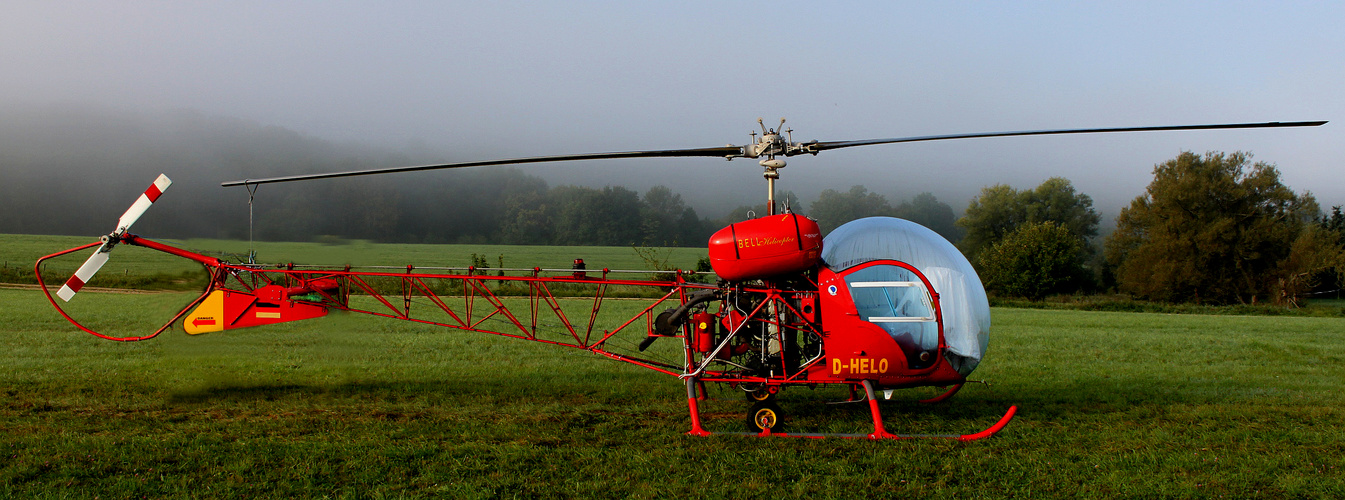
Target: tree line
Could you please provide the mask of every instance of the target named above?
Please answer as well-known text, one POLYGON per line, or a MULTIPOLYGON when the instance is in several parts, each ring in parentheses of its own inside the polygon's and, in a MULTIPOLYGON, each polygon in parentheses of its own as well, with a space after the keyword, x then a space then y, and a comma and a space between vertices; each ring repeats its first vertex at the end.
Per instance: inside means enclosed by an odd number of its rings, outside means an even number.
MULTIPOLYGON (((314 187, 282 193, 281 208, 268 215, 262 238, 309 238, 330 229, 346 237, 395 242, 483 242, 526 245, 679 246, 704 247, 712 233, 728 225, 768 213, 765 204, 737 208, 718 218, 702 217, 669 187, 657 185, 642 193, 620 186, 589 187, 568 185, 549 187, 545 181, 510 168, 473 172, 465 182, 398 190, 361 184, 314 187), (305 206, 322 207, 315 210, 303 210, 305 206)), ((845 193, 825 189, 817 200, 804 207, 793 192, 780 192, 777 210, 795 210, 817 219, 825 232, 851 220, 876 215, 903 217, 926 225, 953 239, 961 238, 952 207, 926 192, 892 206, 884 196, 868 192, 863 186, 855 186, 845 193)))
POLYGON ((1189 302, 1215 304, 1296 303, 1314 291, 1340 288, 1345 265, 1345 217, 1338 206, 1326 217, 1311 194, 1298 194, 1282 183, 1276 166, 1263 162, 1251 162, 1251 154, 1212 152, 1201 155, 1187 152, 1154 167, 1154 181, 1117 216, 1117 230, 1102 241, 1095 241, 1099 219, 1088 196, 1075 191, 1067 179, 1051 178, 1033 190, 1019 191, 1004 185, 986 187, 971 203, 958 224, 968 232, 959 247, 974 261, 988 290, 999 294, 1039 300, 1048 295, 1113 289, 1140 298, 1165 302, 1189 302))

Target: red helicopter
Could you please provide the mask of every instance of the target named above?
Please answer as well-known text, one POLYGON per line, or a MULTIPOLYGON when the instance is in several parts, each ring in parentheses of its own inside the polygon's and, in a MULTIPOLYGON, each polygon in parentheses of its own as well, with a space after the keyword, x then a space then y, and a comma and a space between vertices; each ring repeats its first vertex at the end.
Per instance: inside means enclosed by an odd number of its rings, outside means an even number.
POLYGON ((745 146, 547 156, 242 180, 222 183, 222 187, 245 186, 252 195, 260 184, 439 169, 583 160, 658 157, 758 158, 768 185, 767 214, 720 229, 707 244, 717 284, 696 283, 697 273, 678 271, 666 279, 647 279, 650 271, 586 270, 579 260, 573 269, 502 269, 511 273, 491 275, 473 267, 372 267, 332 269, 292 264, 232 263, 137 236, 127 231, 172 183, 161 174, 120 219, 115 230, 96 242, 45 256, 34 264, 38 280, 51 303, 72 325, 110 341, 138 341, 155 337, 178 322, 192 335, 321 317, 333 309, 528 340, 582 350, 677 377, 686 386, 692 436, 712 435, 702 424, 698 402, 705 400, 705 382, 721 383, 743 391, 752 403, 745 433, 713 433, 818 438, 830 436, 873 439, 944 438, 968 441, 989 437, 1005 427, 1017 411, 1013 406, 991 427, 973 434, 901 435, 888 432, 882 422, 876 390, 890 397, 894 389, 934 386, 947 391, 923 402, 940 402, 954 395, 982 360, 988 346, 991 313, 983 286, 971 264, 951 243, 927 228, 902 219, 875 217, 849 222, 824 237, 815 221, 777 205, 773 191, 786 157, 854 146, 989 137, 1152 131, 1320 126, 1326 121, 1018 131, 829 142, 794 142, 782 119, 780 129, 765 128, 745 146), (109 336, 82 325, 63 310, 41 278, 43 264, 51 258, 98 247, 55 295, 69 302, 107 261, 117 244, 137 245, 202 263, 211 278, 205 290, 156 331, 142 336, 109 336), (874 430, 866 434, 782 433, 783 415, 774 398, 785 387, 848 386, 852 401, 868 401, 874 430), (599 313, 611 287, 658 289, 661 295, 633 316, 614 318, 599 313), (582 309, 574 306, 576 293, 586 296, 582 309))

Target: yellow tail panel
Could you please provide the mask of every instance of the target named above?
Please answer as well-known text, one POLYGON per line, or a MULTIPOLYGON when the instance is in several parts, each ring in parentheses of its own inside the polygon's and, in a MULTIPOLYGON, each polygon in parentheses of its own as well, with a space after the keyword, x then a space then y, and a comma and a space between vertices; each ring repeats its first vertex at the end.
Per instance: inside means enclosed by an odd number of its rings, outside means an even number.
POLYGON ((186 333, 193 335, 222 331, 224 327, 225 319, 223 314, 224 304, 224 291, 216 290, 209 295, 195 310, 190 313, 183 323, 186 333))

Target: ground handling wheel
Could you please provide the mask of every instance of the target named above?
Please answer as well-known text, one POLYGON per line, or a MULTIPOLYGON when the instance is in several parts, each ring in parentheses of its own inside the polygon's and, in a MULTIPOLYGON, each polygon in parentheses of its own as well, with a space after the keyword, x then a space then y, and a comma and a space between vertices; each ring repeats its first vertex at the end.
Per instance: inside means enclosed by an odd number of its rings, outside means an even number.
POLYGON ((746 420, 746 426, 748 431, 754 433, 761 433, 768 428, 771 433, 778 433, 783 432, 783 413, 778 404, 773 401, 768 400, 754 404, 749 411, 746 420))

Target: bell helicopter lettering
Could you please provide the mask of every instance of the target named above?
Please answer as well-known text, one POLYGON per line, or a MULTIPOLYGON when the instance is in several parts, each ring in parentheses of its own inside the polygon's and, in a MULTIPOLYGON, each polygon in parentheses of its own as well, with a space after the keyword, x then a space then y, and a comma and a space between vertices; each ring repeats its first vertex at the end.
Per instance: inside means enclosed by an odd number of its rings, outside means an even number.
POLYGON ((581 259, 570 269, 505 269, 491 276, 474 267, 327 267, 230 262, 141 237, 128 231, 172 183, 161 174, 120 219, 115 229, 98 241, 42 257, 35 265, 40 285, 53 307, 78 329, 112 341, 150 340, 179 322, 186 333, 196 335, 317 318, 335 310, 503 336, 581 350, 678 378, 686 390, 691 435, 732 434, 818 438, 831 436, 876 439, 929 438, 976 440, 996 434, 1012 420, 1018 407, 1010 407, 993 426, 976 433, 914 436, 891 433, 884 426, 875 392, 918 387, 946 388, 942 394, 922 402, 937 403, 956 394, 987 353, 991 321, 987 296, 973 266, 949 241, 921 225, 897 218, 875 217, 848 222, 823 237, 817 222, 776 203, 775 184, 789 157, 857 146, 994 137, 1075 134, 1321 126, 1325 121, 1048 130, 940 135, 851 141, 795 142, 783 123, 769 130, 758 120, 761 130, 744 146, 596 153, 493 160, 239 180, 220 184, 255 191, 258 185, 415 171, 584 160, 667 157, 757 158, 767 182, 767 214, 722 228, 711 236, 707 249, 716 284, 697 282, 696 273, 678 271, 665 278, 642 271, 586 269, 581 259), (71 301, 106 262, 117 245, 140 246, 200 263, 209 275, 207 288, 155 331, 141 336, 117 336, 94 331, 70 316, 59 304, 71 301), (782 433, 783 414, 775 399, 782 389, 836 385, 849 388, 852 402, 867 402, 872 419, 872 433, 842 434, 782 433), (751 403, 744 433, 706 430, 698 407, 706 397, 705 383, 715 383, 743 391, 751 403), (48 260, 97 247, 53 298, 40 272, 48 260), (638 287, 658 294, 635 314, 612 315, 602 307, 612 287, 638 287))

